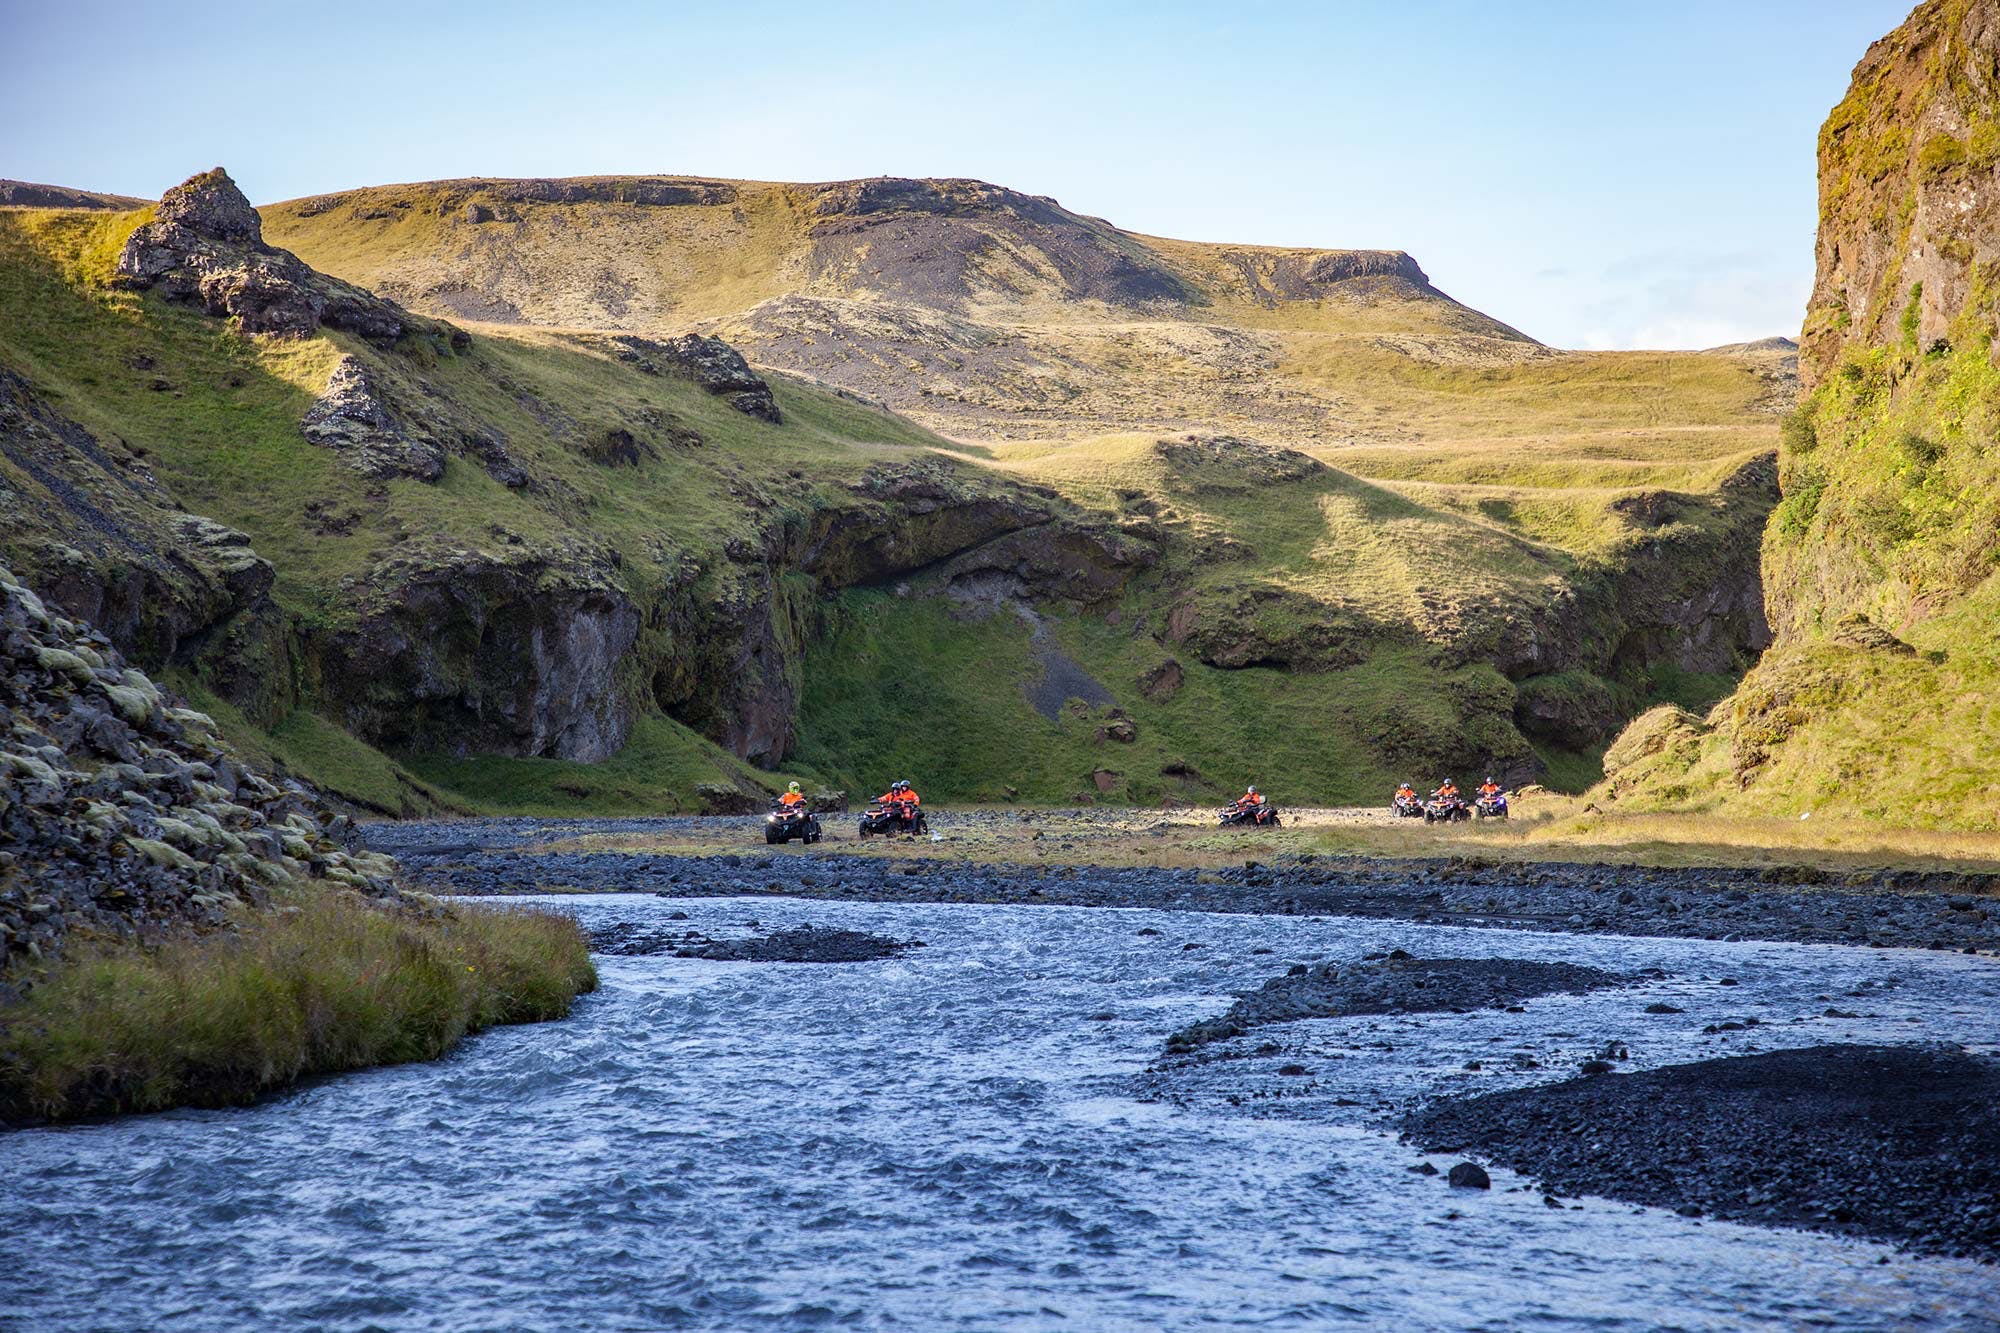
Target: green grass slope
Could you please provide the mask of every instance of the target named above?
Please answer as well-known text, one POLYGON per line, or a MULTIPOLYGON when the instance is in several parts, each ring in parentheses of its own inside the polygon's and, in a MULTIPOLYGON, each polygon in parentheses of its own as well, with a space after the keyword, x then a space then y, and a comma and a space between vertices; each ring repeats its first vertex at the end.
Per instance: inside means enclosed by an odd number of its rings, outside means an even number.
MULTIPOLYGON (((937 442, 905 420, 783 380, 774 389, 787 417, 781 427, 755 421, 681 379, 643 376, 591 345, 526 331, 516 338, 482 338, 468 355, 392 359, 342 334, 298 340, 244 337, 199 312, 104 286, 119 245, 143 216, 0 209, 0 363, 24 375, 51 404, 159 479, 182 505, 244 532, 277 572, 275 600, 307 626, 337 628, 360 611, 357 583, 383 562, 438 548, 495 550, 583 543, 617 550, 634 600, 655 600, 686 564, 755 534, 741 493, 757 484, 783 483, 796 493, 853 482, 870 466, 937 442), (517 461, 547 479, 537 495, 507 488, 465 460, 453 459, 438 484, 369 481, 300 437, 298 422, 342 354, 363 358, 387 380, 422 378, 424 389, 500 429, 517 461), (663 415, 700 435, 703 445, 611 471, 592 459, 583 446, 646 415, 663 415)), ((254 711, 234 707, 198 669, 174 676, 249 749, 366 808, 390 811, 687 808, 696 783, 736 784, 752 772, 739 758, 654 709, 645 710, 631 745, 609 765, 381 754, 321 715, 311 679, 273 682, 254 711)), ((22 467, 0 455, 0 483, 21 500, 5 536, 27 570, 71 550, 34 528, 40 487, 22 467)))

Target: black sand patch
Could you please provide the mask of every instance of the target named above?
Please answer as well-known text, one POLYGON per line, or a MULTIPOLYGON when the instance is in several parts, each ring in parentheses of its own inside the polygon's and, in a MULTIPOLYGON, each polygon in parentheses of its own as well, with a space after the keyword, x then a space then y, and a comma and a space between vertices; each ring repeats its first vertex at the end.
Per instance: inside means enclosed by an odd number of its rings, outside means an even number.
POLYGON ((1554 1194, 1602 1196, 1734 1221, 1806 1228, 1898 1242, 1915 1251, 2000 1262, 2000 1060, 1942 1047, 1829 1045, 1688 1064, 1440 1102, 1405 1118, 1404 1137, 1427 1150, 1474 1153, 1534 1177, 1554 1194))

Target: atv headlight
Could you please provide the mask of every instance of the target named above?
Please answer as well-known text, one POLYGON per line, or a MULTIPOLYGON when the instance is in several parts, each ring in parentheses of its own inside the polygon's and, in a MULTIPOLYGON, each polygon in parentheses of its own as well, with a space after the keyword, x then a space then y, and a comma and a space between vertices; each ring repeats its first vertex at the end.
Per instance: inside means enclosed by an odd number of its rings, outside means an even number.
POLYGON ((779 817, 775 812, 767 816, 767 822, 770 822, 774 823, 778 821, 779 817))

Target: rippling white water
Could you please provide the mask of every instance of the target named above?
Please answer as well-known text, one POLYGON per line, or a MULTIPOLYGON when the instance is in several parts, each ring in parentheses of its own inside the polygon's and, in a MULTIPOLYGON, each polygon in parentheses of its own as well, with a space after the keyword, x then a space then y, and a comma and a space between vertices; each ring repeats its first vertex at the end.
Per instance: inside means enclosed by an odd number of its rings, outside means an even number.
POLYGON ((1148 1330, 1267 1326, 1403 1329, 1967 1329, 2000 1327, 1996 1270, 1820 1236, 1733 1227, 1597 1201, 1555 1211, 1501 1172, 1491 1193, 1465 1194, 1405 1170, 1419 1157, 1367 1124, 1405 1098, 1440 1086, 1498 1088, 1552 1074, 1461 1071, 1467 1059, 1523 1049, 1559 1069, 1599 1039, 1626 1039, 1638 1065, 1841 1039, 1995 1041, 2000 968, 1959 955, 1521 934, 1369 922, 1083 910, 629 897, 561 901, 594 924, 688 912, 692 929, 820 922, 927 940, 930 947, 889 962, 835 966, 712 963, 653 957, 602 959, 603 988, 568 1023, 492 1032, 443 1062, 332 1079, 248 1110, 180 1113, 0 1137, 0 1328, 14 1330, 895 1328, 1148 1330), (1267 1029, 1284 1054, 1176 1077, 1191 1110, 1134 1098, 1165 1035, 1292 962, 1397 947, 1432 955, 1553 958, 1674 974, 1642 989, 1530 1001, 1525 1012, 1317 1022, 1267 1029), (1230 1106, 1224 1093, 1258 1081, 1314 1095, 1230 1106), (1747 1015, 1768 1026, 1704 1038, 1702 1025, 1747 1015), (1312 1079, 1263 1077, 1281 1060, 1308 1064, 1312 1079), (1684 1006, 1684 1016, 1639 1017, 1655 998, 1684 1006), (1823 996, 1860 1017, 1829 1020, 1823 996))

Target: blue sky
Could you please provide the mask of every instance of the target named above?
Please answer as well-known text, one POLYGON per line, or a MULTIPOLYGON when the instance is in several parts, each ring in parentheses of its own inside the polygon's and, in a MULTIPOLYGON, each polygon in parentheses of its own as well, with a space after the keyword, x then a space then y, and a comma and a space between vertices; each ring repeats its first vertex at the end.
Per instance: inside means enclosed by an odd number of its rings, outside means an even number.
POLYGON ((1694 347, 1797 329, 1812 275, 1815 132, 1868 44, 1903 20, 1904 0, 1746 0, 1637 6, 1619 3, 1075 4, 995 5, 355 3, 313 6, 0 2, 0 176, 152 196, 198 169, 224 164, 259 203, 356 185, 467 175, 562 175, 646 171, 805 181, 881 174, 975 176, 1043 195, 1137 231, 1202 240, 1408 249, 1451 294, 1556 345, 1694 347))

